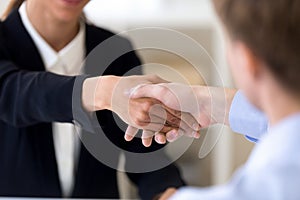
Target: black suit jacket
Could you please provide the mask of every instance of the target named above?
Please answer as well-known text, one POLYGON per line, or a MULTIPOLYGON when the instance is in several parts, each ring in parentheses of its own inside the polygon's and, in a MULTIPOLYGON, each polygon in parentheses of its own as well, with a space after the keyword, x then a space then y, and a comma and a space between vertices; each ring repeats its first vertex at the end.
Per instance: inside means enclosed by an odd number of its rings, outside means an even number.
MULTIPOLYGON (((22 23, 18 12, 14 11, 5 21, 0 23, 0 196, 52 197, 62 197, 53 143, 51 122, 73 122, 73 116, 72 103, 73 87, 76 82, 80 85, 84 79, 82 76, 76 77, 61 76, 47 72, 37 49, 22 23)), ((89 198, 119 198, 115 170, 106 166, 94 158, 82 144, 77 170, 74 189, 72 197, 89 198)), ((169 187, 178 187, 184 184, 175 165, 171 165, 163 169, 153 172, 136 174, 128 173, 129 178, 138 186, 140 196, 144 199, 149 199, 169 187)), ((136 139, 131 143, 126 143, 123 138, 124 132, 118 128, 113 119, 112 113, 107 110, 96 113, 100 123, 105 128, 105 132, 111 141, 122 148, 133 152, 150 151, 162 147, 155 143, 149 150, 143 147, 140 140, 136 139)), ((140 61, 133 51, 114 61, 102 74, 122 75, 135 66, 140 65, 140 61)), ((114 35, 107 31, 90 25, 86 25, 86 53, 91 52, 99 43, 114 35)), ((126 45, 131 45, 127 40, 120 38, 118 39, 126 45)), ((87 72, 94 71, 86 67, 87 72)), ((92 66, 96 68, 102 66, 92 66)))

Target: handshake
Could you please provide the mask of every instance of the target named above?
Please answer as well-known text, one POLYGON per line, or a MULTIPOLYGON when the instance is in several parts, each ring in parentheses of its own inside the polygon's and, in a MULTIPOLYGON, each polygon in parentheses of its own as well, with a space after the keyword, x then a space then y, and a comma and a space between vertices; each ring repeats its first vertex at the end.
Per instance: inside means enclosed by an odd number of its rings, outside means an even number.
POLYGON ((142 142, 144 146, 149 147, 154 139, 158 144, 165 144, 167 141, 172 142, 184 135, 189 137, 200 138, 200 129, 218 123, 228 124, 228 116, 230 105, 225 102, 231 102, 234 95, 235 91, 222 88, 218 88, 203 86, 193 86, 175 83, 170 83, 155 75, 147 75, 145 76, 130 76, 126 77, 106 76, 86 79, 83 85, 82 101, 85 109, 91 112, 105 109, 115 112, 128 126, 125 135, 125 140, 130 141, 134 138, 140 128, 143 130, 142 137, 142 142))

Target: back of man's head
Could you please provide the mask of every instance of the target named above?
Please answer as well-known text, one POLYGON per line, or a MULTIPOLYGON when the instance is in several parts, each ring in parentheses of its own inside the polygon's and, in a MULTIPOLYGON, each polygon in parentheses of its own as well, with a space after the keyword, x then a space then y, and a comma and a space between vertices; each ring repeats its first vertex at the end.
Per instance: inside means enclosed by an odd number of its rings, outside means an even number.
POLYGON ((232 40, 239 40, 246 44, 253 54, 263 61, 275 77, 279 81, 287 88, 299 94, 300 94, 300 0, 213 0, 216 11, 224 25, 229 35, 232 40))

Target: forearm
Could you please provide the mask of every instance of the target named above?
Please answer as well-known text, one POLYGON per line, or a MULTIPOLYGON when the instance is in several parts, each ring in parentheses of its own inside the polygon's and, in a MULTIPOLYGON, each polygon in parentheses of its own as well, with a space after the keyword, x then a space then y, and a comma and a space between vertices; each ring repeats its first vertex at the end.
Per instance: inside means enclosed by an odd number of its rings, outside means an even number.
POLYGON ((71 77, 61 76, 46 72, 30 72, 17 69, 12 63, 6 62, 1 62, 0 79, 1 86, 0 87, 0 106, 1 110, 0 119, 5 122, 14 126, 26 126, 41 122, 50 122, 54 121, 65 122, 72 122, 73 117, 72 110, 72 96, 73 88, 76 77, 71 77))
POLYGON ((236 96, 237 90, 235 89, 226 88, 224 89, 225 91, 225 101, 226 99, 225 104, 225 125, 230 126, 229 117, 230 119, 230 112, 232 104, 232 102, 234 98, 235 94, 236 96))
MULTIPOLYGON (((200 115, 206 113, 207 117, 211 117, 211 122, 206 125, 219 124, 224 124, 229 126, 229 114, 232 102, 233 99, 237 91, 236 89, 223 88, 219 87, 194 86, 192 88, 195 95, 197 99, 198 107, 200 115)), ((200 122, 204 120, 199 120, 200 122)))

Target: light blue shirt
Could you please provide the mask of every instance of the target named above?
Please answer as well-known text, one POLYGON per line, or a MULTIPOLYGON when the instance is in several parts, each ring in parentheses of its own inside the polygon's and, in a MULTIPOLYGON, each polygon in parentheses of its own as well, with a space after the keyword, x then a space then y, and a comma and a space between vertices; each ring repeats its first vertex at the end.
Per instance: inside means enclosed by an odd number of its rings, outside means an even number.
POLYGON ((239 91, 240 92, 237 92, 232 102, 232 103, 229 115, 229 120, 230 126, 232 130, 238 133, 244 134, 250 140, 254 142, 257 142, 258 138, 259 140, 263 134, 267 132, 268 126, 268 121, 265 115, 259 110, 250 103, 243 94, 239 91))
MULTIPOLYGON (((231 124, 236 132, 248 131, 250 129, 251 135, 261 139, 260 141, 256 146, 246 164, 239 170, 228 184, 221 186, 201 189, 188 187, 179 190, 170 200, 182 200, 186 199, 191 200, 243 200, 299 200, 300 198, 300 144, 300 113, 293 116, 288 117, 275 126, 270 128, 266 134, 262 134, 252 129, 252 125, 256 125, 256 118, 247 122, 252 123, 251 126, 245 125, 239 125, 250 119, 239 121, 233 117, 231 122, 237 122, 240 124, 231 124)), ((243 114, 248 107, 244 107, 243 114)), ((260 128, 267 127, 262 125, 260 128)), ((252 112, 251 116, 255 116, 252 112)))

